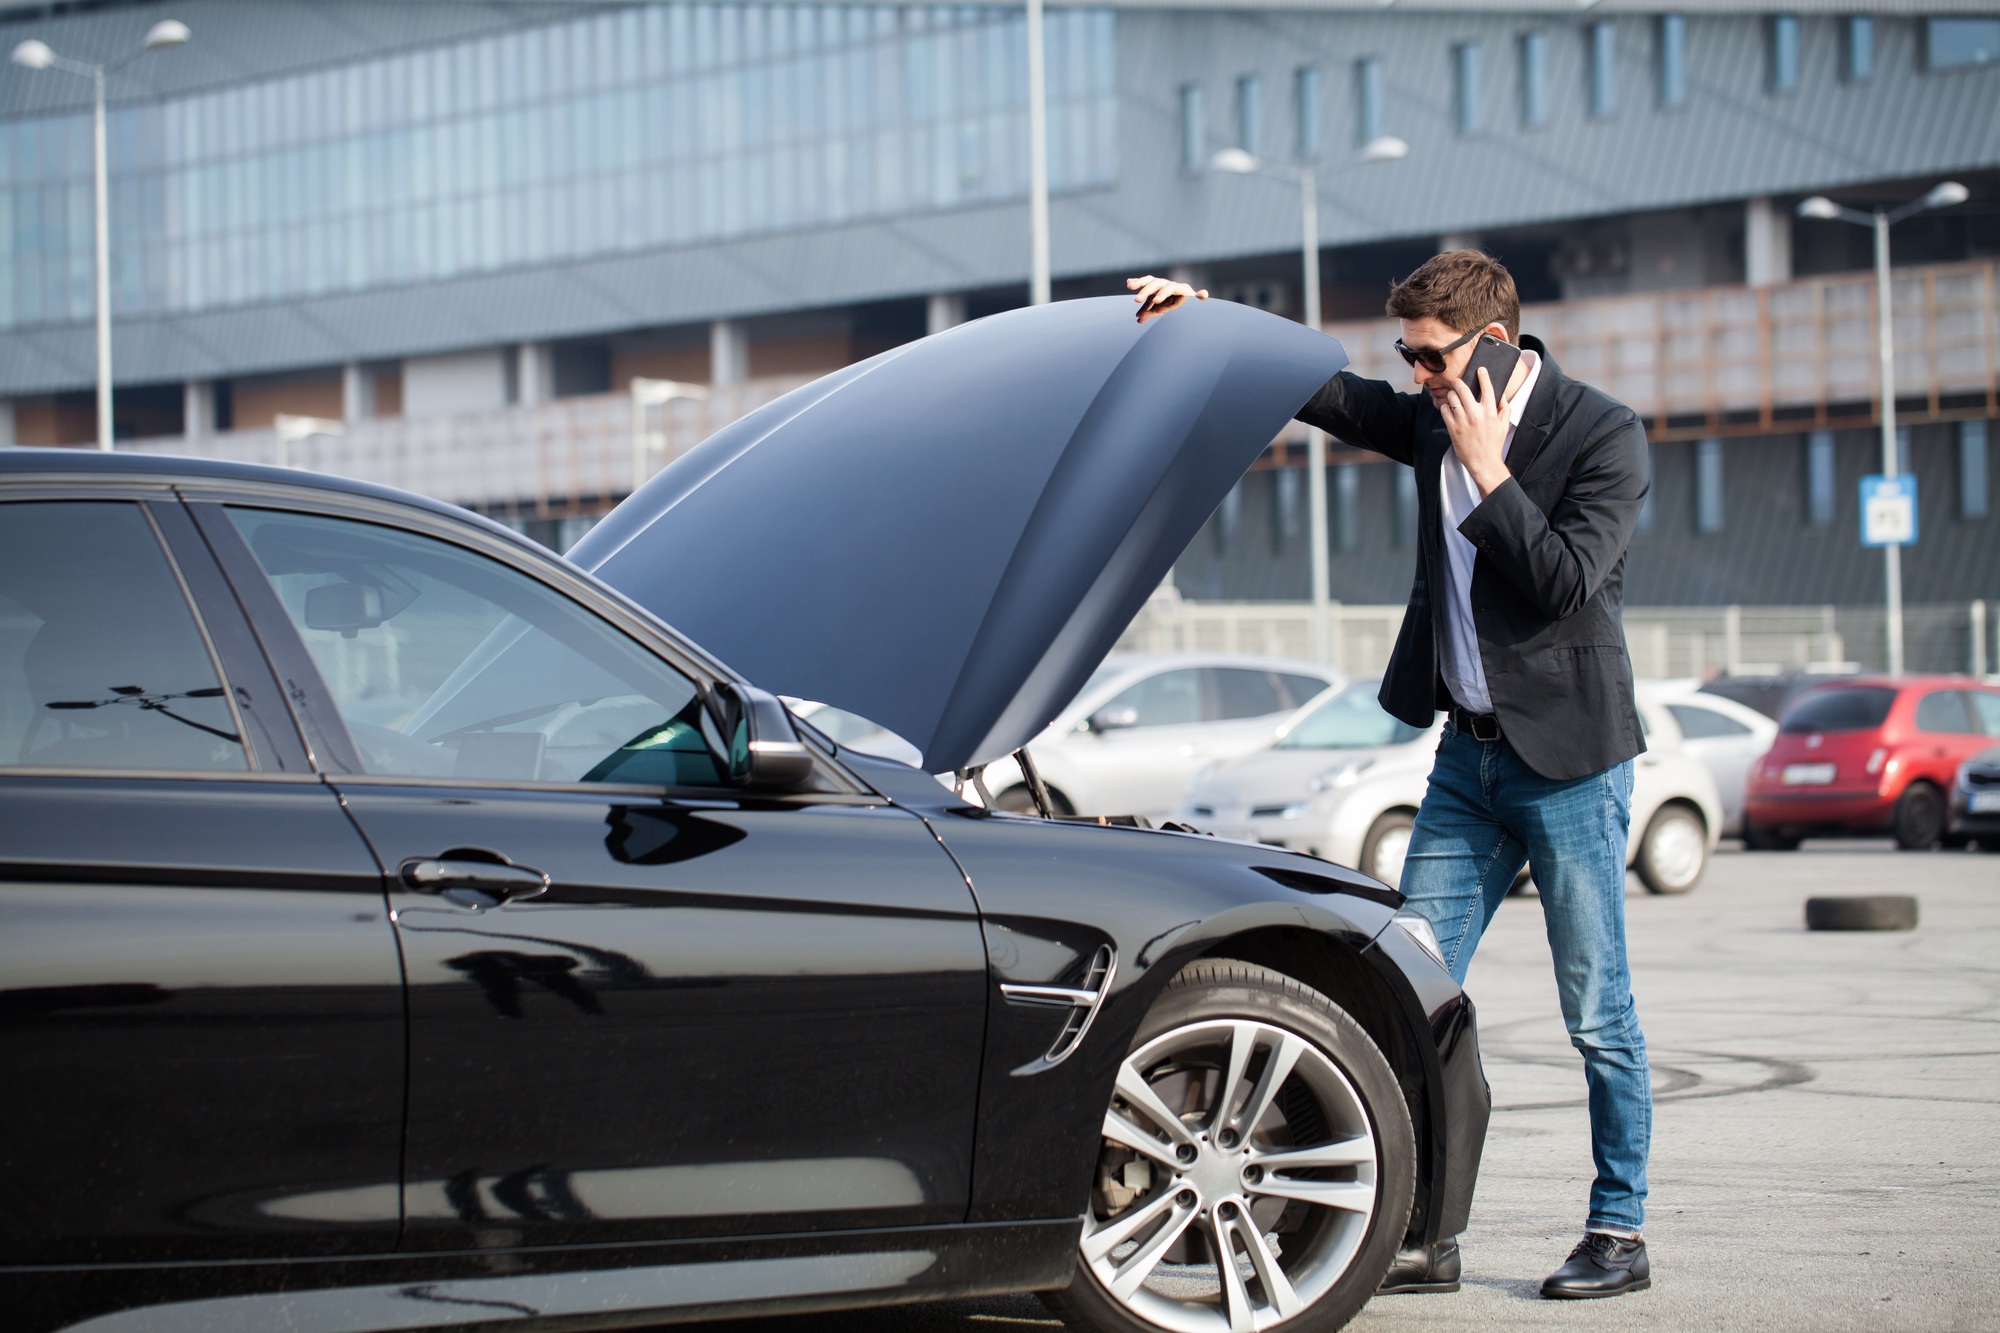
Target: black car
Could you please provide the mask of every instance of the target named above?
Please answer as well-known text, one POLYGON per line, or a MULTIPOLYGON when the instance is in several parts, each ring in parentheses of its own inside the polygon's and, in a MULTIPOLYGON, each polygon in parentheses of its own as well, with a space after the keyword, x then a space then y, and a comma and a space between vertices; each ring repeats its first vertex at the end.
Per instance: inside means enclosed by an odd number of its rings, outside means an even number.
POLYGON ((1175 831, 996 812, 959 793, 1045 725, 1282 420, 1338 362, 1337 345, 1275 318, 1220 305, 1138 329, 1123 302, 1080 302, 983 321, 828 378, 722 432, 627 501, 568 563, 477 515, 363 483, 237 464, 66 451, 0 450, 0 1065, 6 1072, 0 1308, 10 1329, 601 1327, 1035 1289, 1080 1329, 1334 1328, 1361 1308, 1404 1238, 1457 1234, 1466 1221, 1488 1110, 1470 1006, 1393 890, 1315 858, 1175 831), (769 689, 883 720, 923 751, 923 769, 845 750, 797 722, 769 689))
POLYGON ((2000 853, 2000 746, 1976 754, 1964 761, 1957 770, 1950 799, 1948 843, 1976 843, 1981 850, 2000 853))

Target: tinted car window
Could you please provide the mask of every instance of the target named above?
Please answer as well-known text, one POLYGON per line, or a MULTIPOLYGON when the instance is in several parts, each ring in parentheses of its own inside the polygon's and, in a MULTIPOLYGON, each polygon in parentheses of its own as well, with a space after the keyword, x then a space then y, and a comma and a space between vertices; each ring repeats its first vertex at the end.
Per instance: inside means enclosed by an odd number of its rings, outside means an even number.
POLYGON ((1106 705, 1101 712, 1129 708, 1136 712, 1135 726, 1145 726, 1194 723, 1202 720, 1200 674, 1199 669, 1180 669, 1165 672, 1146 678, 1123 691, 1106 705))
POLYGON ((1353 686, 1338 693, 1300 720, 1277 744, 1278 749, 1336 749, 1372 747, 1405 743, 1423 734, 1423 729, 1412 727, 1391 716, 1381 707, 1372 684, 1353 686))
POLYGON ((230 510, 315 660, 369 774, 534 781, 715 785, 721 778, 694 683, 594 614, 515 569, 446 542, 364 522, 266 510, 230 510))
POLYGON ((1965 693, 1957 690, 1932 691, 1920 699, 1916 712, 1916 725, 1919 730, 1933 733, 1976 734, 1981 730, 1974 720, 1965 693))
POLYGON ((136 504, 117 502, 31 502, 0 505, 0 766, 125 770, 245 771, 250 766, 217 671, 185 594, 146 516, 136 504))
POLYGON ((1285 711, 1285 706, 1270 675, 1264 671, 1238 668, 1207 668, 1215 692, 1213 720, 1228 720, 1262 716, 1285 711))
POLYGON ((1326 689, 1328 682, 1318 677, 1296 674, 1278 673, 1277 678, 1283 690, 1288 696, 1285 706, 1293 708, 1301 706, 1326 689))
POLYGON ((1967 693, 1977 718, 1985 735, 2000 736, 2000 695, 1977 691, 1967 693))
POLYGON ((1691 740, 1747 735, 1752 730, 1739 721, 1714 710, 1686 704, 1668 704, 1668 710, 1680 726, 1684 738, 1691 740))
POLYGON ((1781 731, 1788 734, 1869 730, 1883 724, 1896 698, 1895 690, 1881 687, 1845 687, 1822 690, 1805 696, 1786 714, 1781 723, 1781 731))

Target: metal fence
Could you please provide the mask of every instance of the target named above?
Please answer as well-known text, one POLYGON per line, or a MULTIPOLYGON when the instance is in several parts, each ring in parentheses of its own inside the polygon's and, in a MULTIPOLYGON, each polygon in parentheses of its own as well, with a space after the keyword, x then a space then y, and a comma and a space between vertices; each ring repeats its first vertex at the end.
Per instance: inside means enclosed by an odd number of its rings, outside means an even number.
MULTIPOLYGON (((1718 674, 1765 674, 1792 671, 1878 671, 1886 668, 1885 613, 1880 606, 1825 605, 1805 606, 1633 607, 1624 610, 1626 639, 1638 677, 1706 677, 1718 674)), ((1124 651, 1229 651, 1301 658, 1312 657, 1312 608, 1304 602, 1194 602, 1168 587, 1157 591, 1117 644, 1124 651)), ((1967 672, 1981 676, 2000 670, 2000 600, 1905 606, 1905 664, 1913 672, 1967 672)), ((1352 676, 1376 676, 1386 667, 1405 609, 1400 605, 1334 605, 1331 618, 1330 663, 1352 676)))

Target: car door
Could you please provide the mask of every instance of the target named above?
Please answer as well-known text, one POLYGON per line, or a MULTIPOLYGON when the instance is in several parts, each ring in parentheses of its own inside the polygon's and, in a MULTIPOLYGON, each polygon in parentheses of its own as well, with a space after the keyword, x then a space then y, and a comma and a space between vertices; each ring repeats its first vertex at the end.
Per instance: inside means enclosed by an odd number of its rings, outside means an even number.
POLYGON ((1750 771, 1769 745, 1742 721, 1690 700, 1665 705, 1682 732, 1682 749, 1709 769, 1722 802, 1725 833, 1739 830, 1750 771))
POLYGON ((1914 716, 1918 735, 1913 738, 1909 749, 1916 775, 1935 783, 1941 790, 1950 791, 1958 767, 1965 759, 1987 747, 1988 742, 1975 708, 1973 692, 1961 689, 1930 690, 1919 698, 1914 716))
POLYGON ((536 1245, 959 1221, 965 1215, 986 982, 982 936, 967 883, 924 824, 828 768, 816 790, 777 798, 751 795, 723 783, 697 659, 556 564, 456 525, 419 530, 362 517, 235 506, 201 512, 220 549, 265 580, 256 614, 293 640, 298 672, 323 679, 351 745, 352 769, 335 783, 392 877, 391 899, 410 980, 411 1071, 405 1200, 409 1246, 536 1245))
POLYGON ((8 1077, 0 1163, 9 1205, 0 1211, 4 1264, 172 1262, 391 1250, 397 1240, 404 1052, 402 980, 377 865, 331 792, 315 775, 274 680, 226 588, 171 491, 99 488, 79 494, 54 488, 0 492, 0 1066, 8 1077))

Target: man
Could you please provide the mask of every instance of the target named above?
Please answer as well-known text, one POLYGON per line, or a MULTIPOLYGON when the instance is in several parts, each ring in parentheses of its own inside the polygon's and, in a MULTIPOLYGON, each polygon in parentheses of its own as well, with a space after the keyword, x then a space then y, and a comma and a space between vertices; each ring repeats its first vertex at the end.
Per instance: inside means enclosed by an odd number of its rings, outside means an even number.
MULTIPOLYGON (((1479 369, 1476 394, 1463 377, 1482 334, 1516 342, 1520 302, 1506 268, 1478 250, 1437 254, 1391 290, 1387 311, 1402 321, 1397 350, 1413 370, 1415 393, 1341 372, 1297 414, 1300 420, 1416 469, 1420 523, 1418 562, 1408 608, 1380 693, 1384 708, 1412 726, 1429 726, 1437 709, 1449 713, 1400 881, 1409 906, 1431 921, 1453 977, 1463 983, 1479 938, 1523 866, 1532 862, 1569 1036, 1584 1059, 1596 1172, 1582 1242, 1541 1287, 1546 1298, 1610 1297, 1651 1285, 1642 1229, 1651 1123, 1650 1073, 1628 981, 1623 910, 1632 761, 1644 748, 1621 625, 1623 559, 1650 484, 1644 429, 1631 409, 1563 375, 1537 338, 1518 338, 1521 356, 1506 386, 1479 369)), ((1461 1272, 1456 1237, 1405 1247, 1381 1288, 1385 1292, 1457 1291, 1461 1272)), ((1141 322, 1208 293, 1149 276, 1132 280, 1141 322)))

